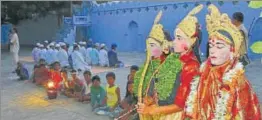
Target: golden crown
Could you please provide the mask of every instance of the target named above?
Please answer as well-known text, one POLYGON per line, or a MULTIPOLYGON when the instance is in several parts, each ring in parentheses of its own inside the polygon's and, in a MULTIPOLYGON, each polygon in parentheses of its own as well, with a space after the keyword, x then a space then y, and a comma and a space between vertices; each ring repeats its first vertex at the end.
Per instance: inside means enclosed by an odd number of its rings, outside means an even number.
POLYGON ((156 17, 154 21, 153 27, 152 28, 149 34, 149 38, 153 38, 152 39, 148 39, 148 40, 154 42, 152 41, 156 41, 161 44, 162 50, 166 53, 168 53, 169 49, 167 48, 171 45, 167 44, 168 43, 168 39, 167 41, 164 33, 163 25, 159 23, 160 20, 162 16, 162 11, 159 11, 159 12, 156 17))
POLYGON ((231 20, 228 15, 224 13, 222 15, 216 6, 212 4, 211 3, 208 7, 209 14, 206 15, 207 30, 209 35, 209 37, 214 37, 214 36, 224 40, 225 41, 230 44, 234 45, 235 53, 235 55, 238 55, 241 44, 241 43, 243 40, 243 36, 241 32, 236 26, 232 24, 231 20))
POLYGON ((165 37, 163 29, 163 25, 161 24, 159 24, 159 22, 162 16, 162 11, 160 11, 157 15, 154 21, 154 23, 151 30, 149 34, 149 37, 154 39, 162 44, 163 41, 165 41, 165 37))
POLYGON ((201 11, 203 7, 203 5, 201 4, 199 5, 190 11, 186 17, 179 23, 177 27, 181 29, 190 39, 190 41, 191 45, 195 43, 196 39, 197 38, 193 38, 191 37, 195 34, 196 30, 196 26, 197 28, 196 24, 198 21, 197 17, 195 15, 201 11))

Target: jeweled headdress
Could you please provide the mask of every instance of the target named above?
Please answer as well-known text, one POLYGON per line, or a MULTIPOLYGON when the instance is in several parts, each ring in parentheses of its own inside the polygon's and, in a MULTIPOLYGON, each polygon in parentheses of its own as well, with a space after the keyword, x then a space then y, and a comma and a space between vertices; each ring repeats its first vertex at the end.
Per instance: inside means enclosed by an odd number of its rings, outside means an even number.
POLYGON ((170 45, 168 41, 168 39, 167 41, 164 33, 163 25, 159 23, 160 20, 162 16, 162 11, 160 11, 157 15, 154 21, 153 27, 152 28, 149 34, 149 37, 147 37, 152 39, 148 39, 149 41, 149 43, 157 41, 159 44, 160 42, 161 47, 163 51, 163 52, 167 53, 170 51, 168 51, 169 49, 168 48, 170 45))
POLYGON ((242 34, 241 33, 241 32, 236 26, 232 24, 231 20, 228 15, 224 13, 222 15, 216 6, 212 4, 211 3, 208 7, 209 13, 210 14, 206 15, 207 30, 209 35, 209 37, 217 37, 221 39, 234 46, 235 54, 235 55, 239 55, 239 51, 241 44, 241 43, 243 40, 244 39, 242 34))
POLYGON ((196 33, 196 29, 197 25, 196 24, 198 21, 197 17, 195 15, 201 11, 203 7, 203 5, 201 4, 199 5, 190 11, 186 17, 178 24, 177 28, 179 28, 189 37, 191 45, 195 43, 196 39, 196 37, 191 37, 196 33))

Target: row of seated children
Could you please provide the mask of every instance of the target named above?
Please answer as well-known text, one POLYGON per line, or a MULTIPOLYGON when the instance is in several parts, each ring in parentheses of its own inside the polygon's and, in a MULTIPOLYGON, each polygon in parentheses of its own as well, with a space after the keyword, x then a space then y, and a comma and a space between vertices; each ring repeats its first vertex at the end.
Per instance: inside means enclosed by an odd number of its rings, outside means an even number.
MULTIPOLYGON (((126 89, 126 94, 123 100, 121 100, 120 95, 120 91, 119 87, 115 85, 115 81, 116 77, 114 73, 110 72, 106 74, 107 84, 105 91, 100 85, 100 80, 99 76, 94 76, 92 79, 93 85, 91 89, 91 103, 93 112, 99 115, 106 115, 112 118, 117 118, 122 115, 135 108, 135 103, 136 105, 137 100, 133 94, 133 80, 135 73, 138 69, 138 67, 136 66, 132 66, 130 70, 130 74, 128 75, 128 79, 126 89)), ((122 120, 131 119, 135 119, 136 116, 137 118, 137 113, 136 115, 134 111, 129 114, 125 115, 121 118, 122 120)))
POLYGON ((59 62, 55 62, 53 63, 49 66, 47 66, 44 59, 40 59, 39 63, 34 66, 34 69, 31 78, 32 82, 36 84, 36 85, 45 86, 49 80, 52 80, 55 84, 58 90, 62 92, 61 93, 69 97, 74 97, 78 99, 80 101, 90 101, 90 97, 88 97, 89 93, 90 93, 91 77, 91 72, 89 71, 85 71, 83 75, 84 76, 84 80, 80 80, 78 76, 77 77, 77 72, 76 70, 72 70, 71 73, 71 77, 69 77, 69 76, 66 69, 62 69, 61 71, 61 67, 59 62))
MULTIPOLYGON (((133 80, 135 73, 139 68, 136 66, 132 66, 130 70, 130 74, 128 76, 125 98, 121 101, 120 93, 120 89, 115 83, 116 75, 112 72, 106 73, 107 85, 104 89, 100 84, 100 77, 96 75, 92 77, 91 71, 85 71, 83 74, 85 80, 81 80, 77 74, 76 70, 71 70, 71 77, 69 77, 67 70, 64 69, 60 70, 60 66, 59 62, 54 62, 50 68, 46 68, 44 60, 40 60, 38 65, 36 65, 33 75, 33 80, 36 84, 41 85, 45 85, 48 80, 50 79, 54 81, 61 92, 63 94, 69 97, 76 98, 78 101, 83 102, 88 101, 86 102, 91 102, 93 112, 99 115, 107 115, 113 118, 115 118, 121 115, 134 108, 136 103, 136 99, 133 94, 133 80)), ((134 113, 129 114, 121 119, 129 118, 134 115, 135 116, 137 115, 133 112, 134 113)))
MULTIPOLYGON (((131 68, 127 85, 126 90, 127 91, 124 99, 121 102, 120 94, 120 90, 118 86, 115 83, 116 75, 112 72, 110 72, 106 74, 107 84, 106 88, 104 88, 99 84, 101 84, 100 77, 96 75, 91 78, 91 72, 86 70, 83 74, 85 80, 81 82, 81 81, 77 75, 75 70, 71 71, 71 74, 72 78, 71 82, 68 82, 68 85, 65 84, 64 86, 68 86, 70 87, 65 87, 64 92, 66 96, 73 97, 77 98, 80 101, 90 101, 91 103, 92 108, 93 112, 99 115, 107 115, 113 118, 117 117, 121 115, 134 108, 136 103, 136 99, 133 94, 133 79, 129 79, 134 77, 135 73, 138 69, 138 67, 134 66, 131 67, 131 68)), ((129 118, 136 113, 132 113, 128 115, 122 118, 122 119, 129 118)), ((67 73, 68 72, 62 71, 64 78, 68 78, 67 73)))

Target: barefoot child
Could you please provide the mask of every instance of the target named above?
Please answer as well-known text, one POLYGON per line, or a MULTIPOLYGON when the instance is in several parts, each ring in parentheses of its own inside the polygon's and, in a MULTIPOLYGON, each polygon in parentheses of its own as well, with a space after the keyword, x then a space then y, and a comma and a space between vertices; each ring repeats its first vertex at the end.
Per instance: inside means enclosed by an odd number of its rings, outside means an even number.
POLYGON ((92 77, 91 95, 91 101, 92 111, 99 107, 101 107, 105 105, 105 97, 106 93, 103 87, 101 86, 100 85, 100 77, 96 75, 97 76, 92 77))
POLYGON ((78 98, 78 101, 81 101, 81 95, 84 89, 84 85, 83 81, 80 80, 77 74, 77 71, 76 70, 72 70, 72 74, 70 75, 72 75, 72 79, 74 92, 74 96, 77 100, 78 98))
POLYGON ((40 64, 38 69, 37 67, 35 71, 34 70, 33 81, 35 81, 36 85, 45 85, 47 82, 49 78, 50 80, 50 76, 49 71, 45 64, 40 64))
POLYGON ((82 102, 86 101, 90 101, 91 97, 90 93, 91 91, 92 82, 91 77, 91 72, 90 71, 86 71, 83 73, 84 79, 84 89, 82 94, 81 99, 82 102))
POLYGON ((114 118, 118 118, 122 120, 127 120, 131 118, 134 118, 136 114, 136 112, 135 111, 131 111, 134 109, 137 102, 137 100, 134 95, 133 92, 133 83, 135 82, 131 81, 128 81, 127 84, 127 92, 125 98, 120 102, 119 109, 118 114, 116 111, 116 115, 115 113, 114 118), (124 115, 125 114, 127 115, 124 115))
POLYGON ((111 118, 113 113, 114 114, 115 107, 116 108, 119 104, 121 99, 120 96, 120 91, 119 87, 115 85, 115 74, 112 72, 110 72, 106 74, 106 77, 108 85, 106 87, 106 106, 96 109, 95 112, 100 115, 109 115, 111 118))

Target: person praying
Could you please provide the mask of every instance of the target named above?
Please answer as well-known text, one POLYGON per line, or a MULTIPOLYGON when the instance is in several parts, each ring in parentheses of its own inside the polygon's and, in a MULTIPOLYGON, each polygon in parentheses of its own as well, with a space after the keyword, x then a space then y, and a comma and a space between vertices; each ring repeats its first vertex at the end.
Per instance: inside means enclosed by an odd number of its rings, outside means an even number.
POLYGON ((101 44, 101 48, 99 52, 99 65, 103 67, 105 67, 109 66, 108 60, 108 56, 105 44, 101 44))
POLYGON ((88 63, 85 62, 83 57, 81 53, 79 51, 79 47, 80 46, 76 45, 75 44, 74 49, 72 54, 73 68, 79 71, 80 69, 80 71, 91 70, 91 68, 88 64, 88 63))

